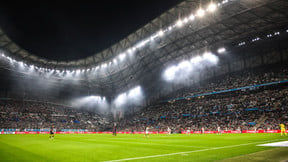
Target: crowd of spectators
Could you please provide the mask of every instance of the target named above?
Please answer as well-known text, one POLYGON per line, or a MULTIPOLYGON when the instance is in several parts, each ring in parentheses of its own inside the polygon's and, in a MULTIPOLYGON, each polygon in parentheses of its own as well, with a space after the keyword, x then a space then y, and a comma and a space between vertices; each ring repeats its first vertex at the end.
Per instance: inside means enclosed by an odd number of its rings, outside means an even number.
POLYGON ((232 92, 224 94, 220 94, 209 96, 194 98, 190 100, 180 100, 173 103, 166 103, 148 107, 134 115, 126 118, 120 121, 120 128, 124 131, 129 131, 133 129, 136 131, 143 131, 146 126, 151 126, 153 131, 167 131, 168 126, 175 132, 179 132, 189 128, 194 131, 199 131, 203 128, 208 131, 216 131, 218 126, 223 130, 251 130, 260 129, 267 130, 278 129, 280 123, 286 123, 288 119, 288 90, 287 85, 271 89, 260 88, 255 90, 232 92))
MULTIPOLYGON (((166 131, 168 127, 172 128, 175 132, 179 132, 188 128, 195 131, 200 131, 202 127, 205 130, 217 130, 218 125, 223 130, 249 130, 262 129, 266 130, 279 128, 279 123, 287 122, 288 116, 287 114, 288 110, 287 104, 288 98, 287 82, 276 86, 267 86, 242 90, 221 94, 216 94, 208 96, 203 96, 195 98, 167 102, 165 103, 149 106, 135 114, 127 116, 119 122, 120 129, 124 131, 134 130, 141 131, 148 125, 152 127, 154 131, 166 131)), ((174 98, 191 96, 204 93, 243 87, 277 81, 288 80, 288 70, 287 65, 276 66, 260 68, 229 74, 213 80, 209 82, 201 83, 201 85, 195 85, 172 94, 168 98, 174 98)))
POLYGON ((174 92, 164 98, 175 98, 188 96, 192 96, 198 94, 209 92, 218 91, 236 88, 252 85, 254 85, 272 82, 277 81, 288 80, 288 66, 286 65, 281 64, 279 65, 275 65, 260 67, 252 69, 248 69, 243 71, 240 71, 213 78, 211 80, 203 81, 191 86, 187 87, 184 88, 174 92))
POLYGON ((46 128, 50 129, 52 127, 59 131, 63 129, 86 129, 90 131, 100 131, 105 129, 105 125, 109 124, 109 120, 96 113, 87 110, 71 108, 63 105, 56 105, 51 103, 47 103, 31 101, 26 101, 4 100, 0 100, 0 124, 2 129, 9 129, 16 128, 22 131, 25 129, 42 129, 46 128))

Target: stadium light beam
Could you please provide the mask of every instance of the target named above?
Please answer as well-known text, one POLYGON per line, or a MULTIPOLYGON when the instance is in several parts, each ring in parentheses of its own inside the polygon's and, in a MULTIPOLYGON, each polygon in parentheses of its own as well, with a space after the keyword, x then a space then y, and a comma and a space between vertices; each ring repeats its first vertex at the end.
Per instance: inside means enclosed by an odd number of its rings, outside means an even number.
POLYGON ((218 61, 218 57, 209 52, 207 52, 203 54, 203 59, 204 59, 214 64, 216 64, 218 61))
POLYGON ((199 56, 195 56, 197 57, 194 57, 189 61, 193 64, 197 64, 201 62, 202 60, 203 59, 199 56))
POLYGON ((177 67, 175 66, 173 66, 171 67, 166 70, 165 69, 164 75, 165 79, 169 81, 174 80, 176 72, 177 72, 177 67))

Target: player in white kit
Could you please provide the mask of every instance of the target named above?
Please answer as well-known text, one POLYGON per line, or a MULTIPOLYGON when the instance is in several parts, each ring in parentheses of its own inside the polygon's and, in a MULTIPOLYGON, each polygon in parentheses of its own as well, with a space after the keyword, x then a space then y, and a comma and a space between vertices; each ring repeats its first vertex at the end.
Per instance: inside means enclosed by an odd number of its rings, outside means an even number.
POLYGON ((149 129, 150 129, 148 125, 145 130, 145 137, 149 137, 149 129))
POLYGON ((190 136, 189 135, 191 134, 191 130, 189 126, 187 129, 186 135, 190 136))
POLYGON ((171 133, 171 130, 169 126, 167 129, 168 135, 172 134, 171 133))
POLYGON ((217 128, 218 134, 221 134, 221 129, 219 125, 217 128))

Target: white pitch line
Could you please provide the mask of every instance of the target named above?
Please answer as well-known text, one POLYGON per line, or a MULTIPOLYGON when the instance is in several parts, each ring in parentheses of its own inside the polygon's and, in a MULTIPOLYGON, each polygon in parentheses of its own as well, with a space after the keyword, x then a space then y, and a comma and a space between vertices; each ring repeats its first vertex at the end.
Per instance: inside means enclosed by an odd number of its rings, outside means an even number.
POLYGON ((274 140, 264 141, 258 142, 248 143, 236 145, 225 146, 221 147, 210 148, 206 149, 198 150, 183 152, 181 152, 166 154, 154 155, 150 156, 138 157, 123 159, 114 160, 104 161, 105 162, 111 162, 126 161, 142 159, 146 159, 151 158, 160 157, 176 155, 183 154, 187 154, 191 153, 207 151, 214 150, 222 149, 226 148, 237 147, 247 145, 255 144, 259 143, 263 143, 275 141, 280 140, 278 139, 274 140))
POLYGON ((288 141, 280 141, 282 142, 277 142, 264 144, 256 145, 259 146, 263 146, 278 147, 288 147, 288 141))

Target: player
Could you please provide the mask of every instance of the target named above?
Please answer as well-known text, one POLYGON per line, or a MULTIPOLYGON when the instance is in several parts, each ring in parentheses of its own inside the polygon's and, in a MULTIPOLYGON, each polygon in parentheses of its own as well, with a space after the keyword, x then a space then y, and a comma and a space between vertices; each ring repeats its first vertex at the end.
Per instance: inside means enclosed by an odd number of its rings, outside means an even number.
POLYGON ((113 132, 113 134, 111 135, 116 136, 117 130, 117 125, 114 121, 113 132))
POLYGON ((189 136, 190 136, 191 130, 189 126, 187 129, 186 135, 189 136))
POLYGON ((286 132, 285 125, 284 124, 280 124, 281 132, 281 136, 282 136, 284 132, 285 136, 287 135, 286 132))
POLYGON ((205 130, 203 126, 201 129, 201 132, 203 135, 205 130))
POLYGON ((221 134, 221 129, 219 125, 217 128, 218 134, 221 134))
POLYGON ((54 139, 54 135, 53 128, 51 126, 50 133, 49 139, 50 137, 50 139, 54 139))
POLYGON ((167 129, 168 135, 171 135, 171 128, 169 126, 167 129))
POLYGON ((134 128, 132 126, 131 130, 131 134, 134 134, 134 128))
POLYGON ((149 131, 150 127, 148 125, 145 129, 145 137, 147 138, 148 137, 149 139, 149 131))

